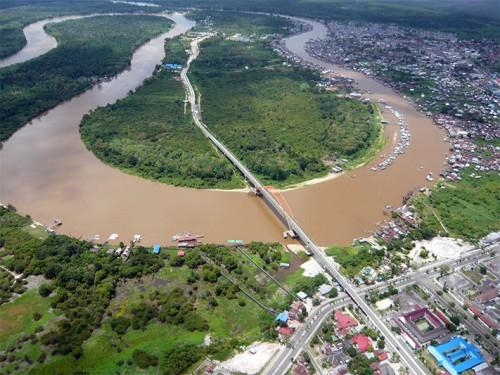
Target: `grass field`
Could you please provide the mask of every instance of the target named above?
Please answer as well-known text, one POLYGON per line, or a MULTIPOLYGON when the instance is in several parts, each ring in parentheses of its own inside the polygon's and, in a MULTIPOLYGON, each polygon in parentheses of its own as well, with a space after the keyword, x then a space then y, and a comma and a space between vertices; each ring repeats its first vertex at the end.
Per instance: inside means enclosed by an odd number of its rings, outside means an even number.
POLYGON ((480 285, 482 280, 485 277, 476 269, 472 270, 463 270, 462 272, 471 280, 477 285, 480 285))
POLYGON ((63 374, 81 371, 93 374, 121 373, 126 374, 177 374, 175 369, 178 364, 186 371, 208 355, 221 360, 227 358, 238 348, 259 340, 274 340, 276 336, 274 313, 268 310, 280 311, 289 305, 300 289, 312 296, 325 281, 324 277, 304 277, 299 266, 305 259, 287 252, 281 243, 250 243, 242 250, 236 248, 203 244, 199 249, 187 251, 184 257, 178 257, 176 248, 163 248, 160 255, 151 255, 151 249, 134 248, 128 262, 107 254, 104 247, 100 252, 90 252, 91 245, 63 235, 54 235, 41 239, 34 238, 38 233, 25 230, 31 222, 30 217, 23 217, 3 207, 0 211, 0 236, 4 242, 0 262, 6 267, 28 275, 43 274, 50 285, 28 290, 13 302, 0 304, 0 334, 1 374, 63 374), (292 295, 283 292, 266 274, 261 268, 281 279, 292 295), (63 347, 69 336, 72 344, 79 343, 76 349, 63 347), (290 262, 290 269, 279 268, 279 262, 290 262), (245 293, 249 294, 268 308, 263 308, 245 293), (208 335, 212 341, 208 346, 202 346, 208 335), (145 358, 155 364, 141 362, 145 358), (171 361, 172 352, 176 359, 171 361))
MULTIPOLYGON (((196 311, 200 314, 200 318, 207 320, 209 328, 206 332, 190 331, 181 326, 166 323, 152 322, 143 329, 130 329, 122 336, 111 330, 109 319, 104 319, 102 326, 84 344, 82 358, 76 359, 69 355, 63 356, 59 355, 48 358, 45 364, 32 370, 30 374, 42 374, 65 373, 77 369, 97 374, 119 373, 124 374, 162 374, 161 366, 140 370, 130 359, 134 351, 139 349, 160 358, 160 362, 166 359, 161 356, 170 349, 182 344, 202 345, 206 335, 210 335, 215 342, 219 342, 211 355, 216 359, 225 359, 231 354, 236 346, 249 344, 255 341, 263 339, 262 319, 272 322, 274 317, 257 305, 243 294, 239 292, 237 298, 228 298, 222 295, 217 297, 217 306, 210 306, 204 297, 210 292, 213 296, 216 284, 200 280, 196 282, 196 289, 188 280, 196 271, 185 266, 177 267, 166 265, 155 274, 138 280, 121 282, 117 288, 116 295, 108 308, 109 314, 114 317, 127 316, 135 306, 148 301, 158 291, 182 288, 187 298, 194 298, 196 311)), ((263 289, 255 295, 266 303, 273 304, 283 303, 283 297, 276 286, 266 278, 254 285, 261 285, 263 289)), ((299 268, 286 278, 286 285, 292 289, 299 283, 309 279, 301 275, 303 270, 299 268)), ((242 258, 240 266, 244 276, 260 274, 259 270, 246 258, 242 258)), ((176 249, 162 249, 162 255, 172 257, 176 254, 176 249)), ((256 256, 258 263, 265 267, 265 263, 260 257, 256 256)), ((236 250, 232 250, 233 254, 238 254, 236 250)))
POLYGON ((163 374, 160 369, 151 367, 146 370, 141 370, 129 362, 134 350, 141 349, 160 357, 167 350, 181 344, 199 344, 203 343, 204 334, 199 332, 190 332, 180 328, 163 324, 154 323, 147 326, 145 330, 133 330, 119 338, 106 323, 85 343, 83 356, 77 361, 70 356, 55 356, 48 364, 32 370, 31 374, 49 375, 57 373, 70 373, 76 369, 95 374, 113 374, 117 372, 121 374, 135 374, 139 373, 156 374, 163 374))
POLYGON ((0 306, 0 351, 10 347, 21 334, 32 334, 37 327, 42 326, 55 316, 49 309, 50 300, 44 298, 39 295, 37 290, 33 289, 24 293, 23 295, 17 298, 12 302, 4 304, 0 306), (41 314, 42 318, 35 322, 32 315, 36 312, 41 314))
POLYGON ((355 246, 349 246, 345 247, 337 246, 332 246, 326 249, 326 255, 334 257, 336 263, 341 265, 343 272, 350 277, 356 276, 364 267, 369 266, 376 267, 380 259, 370 251, 368 247, 360 245, 355 246))
POLYGON ((0 352, 5 351, 11 359, 15 358, 15 360, 9 360, 0 365, 0 369, 6 373, 16 373, 20 374, 28 372, 31 364, 35 362, 42 353, 41 345, 38 339, 33 341, 30 337, 35 333, 36 329, 50 324, 55 320, 56 316, 50 308, 50 300, 40 296, 37 289, 31 289, 23 294, 12 302, 0 305, 0 352), (40 320, 34 320, 34 314, 40 314, 40 320))
POLYGON ((442 232, 443 228, 436 216, 441 220, 444 226, 451 236, 472 240, 477 239, 492 231, 500 230, 500 177, 495 173, 481 173, 481 180, 470 177, 471 170, 465 170, 462 174, 462 180, 457 182, 446 182, 441 184, 446 188, 434 188, 430 198, 420 194, 414 199, 414 203, 425 223, 438 232, 442 232))

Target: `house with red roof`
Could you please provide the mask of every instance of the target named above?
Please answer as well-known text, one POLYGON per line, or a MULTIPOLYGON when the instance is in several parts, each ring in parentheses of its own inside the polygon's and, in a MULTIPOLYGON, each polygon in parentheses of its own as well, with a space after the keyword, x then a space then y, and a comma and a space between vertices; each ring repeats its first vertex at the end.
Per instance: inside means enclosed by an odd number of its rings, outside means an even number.
POLYGON ((279 327, 278 329, 278 333, 281 335, 286 336, 290 336, 292 335, 294 330, 290 327, 286 326, 282 327, 279 327))
POLYGON ((479 302, 484 304, 494 299, 498 296, 500 288, 495 288, 491 288, 487 289, 480 294, 478 298, 479 302))
POLYGON ((468 304, 470 305, 466 305, 471 313, 477 316, 481 322, 487 326, 489 328, 493 329, 497 329, 498 325, 478 308, 472 304, 468 304))
POLYGON ((294 375, 309 375, 309 371, 305 365, 300 363, 293 371, 294 375))
POLYGON ((388 353, 382 350, 376 350, 375 349, 374 354, 378 357, 379 361, 383 361, 388 359, 388 353))
POLYGON ((355 344, 360 352, 366 352, 372 345, 371 339, 367 336, 360 334, 356 335, 352 339, 353 344, 355 344))
POLYGON ((344 313, 340 310, 336 310, 335 313, 335 318, 337 325, 337 330, 338 330, 340 334, 344 335, 349 332, 352 328, 357 326, 358 324, 357 320, 353 317, 349 315, 344 313))

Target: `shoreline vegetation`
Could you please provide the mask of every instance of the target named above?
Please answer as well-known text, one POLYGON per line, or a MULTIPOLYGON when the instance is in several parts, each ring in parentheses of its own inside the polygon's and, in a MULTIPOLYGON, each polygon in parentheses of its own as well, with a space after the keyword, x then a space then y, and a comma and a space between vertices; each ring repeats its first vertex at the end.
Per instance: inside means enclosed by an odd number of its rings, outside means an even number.
MULTIPOLYGON (((0 5, 0 47, 0 59, 6 58, 18 52, 25 47, 27 41, 24 36, 23 29, 30 24, 36 22, 49 18, 74 15, 86 15, 98 13, 129 13, 137 11, 137 6, 121 3, 114 3, 104 0, 88 0, 79 2, 73 1, 69 2, 64 0, 52 0, 48 2, 37 1, 32 4, 25 2, 17 2, 6 0, 0 5)), ((140 9, 143 11, 154 11, 149 9, 140 9)))
POLYGON ((340 159, 348 159, 355 165, 362 164, 370 148, 381 142, 379 138, 381 126, 375 105, 342 98, 315 85, 322 79, 310 70, 287 66, 260 42, 240 42, 216 37, 202 44, 200 57, 194 62, 190 75, 194 84, 201 93, 204 120, 208 127, 253 171, 267 184, 271 184, 279 188, 287 188, 312 179, 328 177, 329 168, 340 159))
MULTIPOLYGON (((193 123, 190 110, 184 101, 185 90, 179 78, 178 69, 170 70, 159 66, 152 77, 147 80, 132 94, 114 104, 99 109, 84 117, 80 126, 81 136, 87 148, 101 160, 130 174, 172 185, 199 188, 240 189, 245 187, 243 180, 233 167, 208 141, 193 123)), ((184 65, 188 59, 186 51, 189 47, 189 41, 183 37, 178 37, 165 42, 166 57, 163 63, 184 65)))
POLYGON ((47 25, 47 31, 58 40, 58 47, 39 57, 23 63, 5 67, 0 70, 0 100, 2 104, 0 111, 0 142, 6 141, 12 134, 38 115, 83 92, 99 79, 116 75, 130 64, 133 51, 153 37, 167 31, 174 23, 163 17, 153 17, 146 15, 121 15, 119 16, 102 16, 68 21, 47 25), (100 59, 94 59, 97 54, 100 59))
MULTIPOLYGON (((225 18, 218 12, 211 12, 207 15, 196 12, 191 15, 199 23, 198 30, 204 30, 204 25, 213 24, 219 35, 202 44, 200 57, 193 63, 189 74, 200 97, 205 122, 263 181, 279 188, 294 188, 336 177, 328 171, 337 158, 349 158, 348 169, 368 162, 385 145, 378 107, 338 96, 317 86, 320 76, 304 68, 287 66, 270 48, 267 42, 270 34, 285 33, 291 26, 288 20, 268 16, 231 13, 225 18)), ((103 161, 128 173, 165 183, 186 187, 247 191, 241 177, 223 156, 215 151, 192 122, 191 115, 183 103, 184 92, 177 76, 178 72, 159 67, 152 78, 125 99, 85 116, 81 124, 81 135, 87 147, 103 161)), ((184 36, 167 42, 165 63, 185 64, 187 58, 185 51, 189 44, 184 36)))
POLYGON ((159 373, 172 375, 187 372, 208 356, 217 360, 227 359, 239 348, 260 340, 274 341, 277 337, 275 316, 257 304, 248 295, 275 311, 281 311, 289 306, 298 290, 313 295, 326 280, 325 276, 305 277, 300 265, 308 259, 303 252, 298 255, 288 252, 282 244, 252 242, 239 248, 208 244, 189 250, 181 258, 176 248, 164 247, 156 256, 150 247, 131 246, 128 260, 116 254, 117 246, 94 244, 67 236, 47 233, 37 237, 31 230, 33 222, 29 216, 19 216, 13 207, 0 207, 0 271, 8 270, 21 276, 16 281, 19 287, 11 288, 12 278, 0 283, 2 298, 0 304, 0 373, 19 374, 106 373, 159 373), (263 271, 270 273, 291 291, 292 295, 286 294, 263 271), (281 261, 290 264, 290 268, 280 268, 281 261))
MULTIPOLYGON (((344 171, 340 173, 327 173, 326 175, 288 186, 281 187, 280 191, 289 191, 302 188, 303 187, 318 184, 332 180, 357 169, 363 167, 373 161, 378 154, 382 152, 382 151, 389 141, 389 138, 385 136, 385 128, 381 125, 374 144, 365 155, 351 161, 344 165, 344 171)), ((381 121, 381 116, 380 109, 377 107, 379 114, 379 121, 381 121)))
POLYGON ((468 0, 448 0, 440 2, 429 0, 412 0, 395 2, 391 0, 367 0, 359 2, 355 2, 348 0, 292 0, 284 1, 254 0, 250 2, 227 0, 212 0, 208 6, 205 0, 159 0, 154 2, 168 7, 172 5, 198 7, 208 11, 212 9, 220 9, 226 11, 249 11, 269 13, 278 13, 307 18, 359 22, 370 22, 386 24, 394 23, 407 27, 457 33, 458 37, 466 39, 483 39, 500 40, 500 30, 498 26, 498 13, 491 10, 498 10, 498 2, 494 0, 477 0, 472 7, 468 0))
MULTIPOLYGON (((289 14, 295 16, 384 23, 394 23, 418 28, 438 30, 458 33, 459 37, 480 39, 484 37, 499 41, 498 18, 493 17, 497 14, 490 11, 497 5, 494 0, 480 0, 473 8, 465 1, 456 1, 451 8, 449 2, 437 3, 430 0, 397 4, 386 0, 355 3, 345 0, 337 1, 311 0, 306 2, 296 1, 288 1, 281 4, 263 0, 254 0, 249 6, 243 2, 238 3, 233 0, 212 0, 209 7, 237 11, 253 11, 289 14)), ((133 12, 139 10, 143 12, 153 12, 167 8, 190 7, 207 8, 206 0, 162 0, 154 1, 162 7, 140 7, 130 4, 113 2, 106 0, 88 0, 81 2, 70 2, 62 0, 53 0, 49 2, 37 1, 33 4, 11 0, 6 0, 1 4, 0 21, 0 58, 6 57, 20 50, 26 42, 22 29, 29 24, 53 16, 114 12, 133 12)))

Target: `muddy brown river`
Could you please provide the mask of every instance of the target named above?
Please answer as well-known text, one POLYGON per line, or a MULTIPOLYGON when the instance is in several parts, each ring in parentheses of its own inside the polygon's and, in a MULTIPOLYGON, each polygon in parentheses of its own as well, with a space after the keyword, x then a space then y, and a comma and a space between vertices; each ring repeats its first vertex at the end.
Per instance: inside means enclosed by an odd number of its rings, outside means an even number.
MULTIPOLYGON (((112 233, 118 233, 121 240, 127 241, 135 234, 142 234, 145 244, 168 243, 174 233, 187 230, 205 236, 204 241, 222 243, 229 239, 273 241, 282 239, 283 227, 260 199, 249 193, 202 190, 175 187, 131 176, 105 165, 87 150, 80 139, 78 127, 83 115, 94 109, 124 97, 151 75, 155 65, 164 57, 163 40, 186 32, 194 23, 178 13, 171 18, 177 23, 169 32, 153 39, 138 49, 134 54, 130 68, 117 76, 58 106, 32 121, 12 136, 0 151, 0 202, 13 204, 22 213, 29 214, 36 220, 49 225, 56 217, 63 221, 60 232, 84 238, 99 234, 103 240, 112 233)), ((304 50, 304 44, 308 39, 324 36, 327 29, 321 24, 307 20, 314 26, 313 31, 287 38, 287 46, 303 58, 356 79, 360 89, 373 91, 371 97, 375 100, 382 98, 405 116, 412 136, 411 144, 405 154, 401 156, 385 171, 373 172, 369 169, 381 159, 331 180, 289 191, 284 193, 297 220, 319 245, 350 243, 352 239, 373 230, 378 222, 384 219, 383 209, 386 204, 399 205, 403 195, 413 188, 426 185, 425 175, 432 171, 436 175, 441 170, 447 149, 442 132, 423 114, 389 88, 368 77, 311 58, 304 50)), ((387 154, 394 143, 398 127, 393 124, 386 127, 385 132, 391 140, 381 154, 387 154)), ((395 117, 385 111, 384 115, 391 123, 395 123, 395 117)))

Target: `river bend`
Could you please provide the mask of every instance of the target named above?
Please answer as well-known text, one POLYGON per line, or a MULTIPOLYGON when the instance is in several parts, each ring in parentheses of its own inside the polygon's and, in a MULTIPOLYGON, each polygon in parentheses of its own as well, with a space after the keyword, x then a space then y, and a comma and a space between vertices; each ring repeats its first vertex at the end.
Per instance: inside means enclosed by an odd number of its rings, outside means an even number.
MULTIPOLYGON (((222 243, 229 239, 273 241, 282 240, 282 226, 261 200, 249 193, 191 189, 170 186, 126 174, 104 164, 85 148, 79 136, 79 124, 84 114, 124 97, 151 75, 155 67, 164 57, 164 40, 182 34, 195 24, 178 13, 170 17, 176 24, 170 31, 151 40, 135 51, 130 67, 108 82, 96 86, 34 119, 10 138, 0 151, 0 202, 13 204, 22 213, 31 214, 35 220, 48 224, 55 218, 63 219, 62 232, 85 238, 98 234, 105 239, 110 233, 118 233, 121 240, 127 241, 135 234, 143 234, 145 244, 168 242, 173 234, 185 230, 205 235, 205 241, 222 243)), ((447 148, 442 140, 443 134, 429 119, 389 88, 374 80, 361 74, 313 59, 304 51, 304 44, 308 39, 325 36, 326 29, 321 23, 305 20, 313 25, 313 31, 287 38, 287 46, 302 58, 356 79, 360 90, 371 90, 374 101, 381 98, 405 115, 412 135, 412 142, 406 153, 398 158, 386 171, 374 173, 369 170, 371 164, 328 181, 284 192, 297 220, 316 242, 322 245, 337 243, 345 244, 375 228, 376 223, 384 218, 383 209, 386 204, 399 205, 404 194, 415 187, 426 185, 425 175, 431 171, 437 174, 441 170, 447 148)), ((397 135, 397 125, 386 126, 386 135, 391 139, 383 153, 387 153, 397 135)), ((388 113, 383 113, 392 124, 396 120, 388 113)), ((42 26, 38 32, 45 34, 42 26)))

